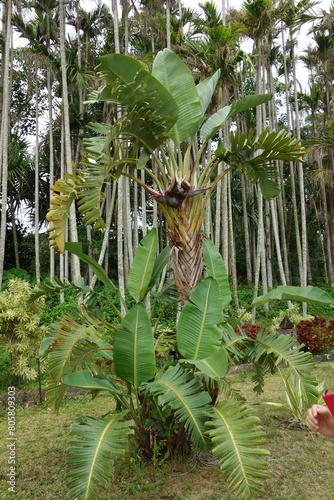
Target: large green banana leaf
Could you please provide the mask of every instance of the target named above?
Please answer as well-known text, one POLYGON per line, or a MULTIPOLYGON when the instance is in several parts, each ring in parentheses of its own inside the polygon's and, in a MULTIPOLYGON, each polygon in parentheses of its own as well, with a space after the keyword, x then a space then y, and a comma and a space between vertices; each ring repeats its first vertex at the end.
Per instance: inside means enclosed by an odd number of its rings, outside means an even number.
POLYGON ((207 141, 214 136, 226 121, 228 119, 236 115, 237 114, 267 102, 272 98, 272 94, 260 94, 258 95, 253 95, 247 96, 221 109, 210 117, 204 124, 201 128, 200 133, 200 137, 203 141, 207 141))
POLYGON ((214 354, 221 346, 221 331, 217 325, 221 323, 223 319, 219 286, 215 279, 208 277, 200 282, 191 294, 189 299, 185 304, 181 312, 177 327, 176 339, 178 351, 186 358, 194 360, 207 358, 214 354))
POLYGON ((167 371, 162 371, 157 374, 154 381, 145 385, 146 392, 158 398, 158 404, 163 407, 170 406, 178 420, 184 424, 190 438, 194 445, 201 448, 206 448, 209 442, 204 434, 205 430, 203 412, 213 412, 210 407, 211 399, 208 393, 204 391, 198 379, 188 372, 187 372, 179 365, 169 367, 167 371))
POLYGON ((131 135, 135 137, 150 150, 156 149, 166 137, 166 133, 176 122, 179 113, 177 104, 167 88, 154 77, 150 72, 145 69, 144 65, 132 57, 119 54, 109 54, 101 57, 99 67, 100 73, 109 84, 100 91, 93 92, 89 97, 88 103, 103 101, 108 101, 122 104, 127 111, 116 127, 110 128, 110 133, 119 138, 123 135, 131 135))
POLYGON ((79 424, 73 424, 71 434, 78 436, 70 441, 70 446, 68 450, 69 457, 67 463, 71 465, 71 469, 66 475, 69 480, 70 491, 69 492, 69 498, 79 500, 98 500, 100 497, 98 490, 99 485, 105 486, 108 480, 111 478, 113 469, 109 460, 125 455, 128 447, 128 437, 134 433, 132 427, 135 423, 131 420, 122 421, 127 413, 126 411, 107 419, 96 419, 88 417, 82 417, 79 424))
POLYGON ((62 382, 67 385, 89 390, 106 390, 114 394, 119 394, 119 391, 113 382, 110 376, 101 374, 96 375, 92 375, 88 370, 82 370, 84 371, 79 371, 66 375, 62 378, 62 382))
POLYGON ((157 250, 157 230, 153 227, 141 241, 138 247, 131 266, 129 273, 127 287, 129 292, 136 302, 140 302, 142 300, 146 293, 151 280, 154 267, 157 250))
POLYGON ((178 117, 178 107, 176 102, 167 87, 155 77, 154 72, 151 73, 143 67, 139 67, 142 63, 130 56, 126 56, 122 54, 110 54, 100 57, 99 71, 101 71, 106 81, 111 84, 100 92, 100 96, 106 94, 107 100, 109 100, 108 95, 109 91, 113 96, 113 91, 119 79, 129 85, 130 84, 134 86, 132 93, 127 91, 119 97, 124 99, 120 103, 130 108, 136 106, 139 101, 141 95, 143 103, 145 99, 145 106, 155 113, 158 119, 158 112, 160 116, 170 121, 170 127, 174 124, 178 117))
POLYGON ((53 337, 49 336, 43 338, 40 345, 38 357, 41 359, 48 355, 49 351, 49 349, 51 346, 53 342, 53 337))
POLYGON ((302 302, 313 304, 332 306, 334 305, 334 299, 325 291, 319 288, 311 286, 304 287, 292 286, 285 286, 281 285, 266 294, 258 297, 247 307, 247 309, 265 304, 274 300, 286 300, 302 302))
POLYGON ((170 129, 169 134, 170 138, 178 145, 182 142, 192 139, 197 131, 203 117, 202 105, 191 72, 179 57, 169 49, 165 49, 157 54, 153 64, 152 73, 172 95, 177 104, 179 112, 179 116, 177 121, 174 126, 170 129))
POLYGON ((201 102, 203 115, 204 115, 212 99, 213 94, 215 90, 221 72, 222 71, 218 70, 211 76, 202 81, 196 86, 199 98, 201 102))
POLYGON ((224 347, 222 347, 211 356, 205 359, 196 360, 186 359, 180 359, 179 362, 194 365, 198 370, 214 380, 218 380, 225 376, 228 369, 228 360, 226 351, 224 347))
POLYGON ((138 387, 144 382, 146 382, 154 377, 155 371, 154 339, 149 318, 145 308, 143 304, 138 303, 128 312, 119 326, 118 326, 114 341, 114 362, 117 375, 127 381, 133 383, 134 387, 138 387))
POLYGON ((139 71, 146 69, 144 63, 132 57, 121 54, 113 53, 115 54, 108 54, 100 57, 99 60, 98 70, 108 84, 113 84, 117 78, 121 78, 125 83, 131 83, 134 79, 139 71))
POLYGON ((203 240, 203 258, 205 267, 209 276, 211 276, 217 281, 219 288, 222 302, 221 305, 222 309, 225 309, 232 299, 230 291, 229 280, 227 271, 224 262, 220 253, 216 249, 212 241, 207 238, 203 240))
MULTIPOLYGON (((148 106, 144 97, 142 102, 138 102, 134 105, 124 109, 124 113, 113 125, 109 127, 109 131, 105 138, 105 143, 103 147, 103 152, 108 152, 110 149, 111 142, 117 153, 117 148, 125 145, 124 140, 128 135, 132 143, 133 151, 137 152, 138 147, 144 146, 150 152, 159 146, 160 144, 168 139, 168 132, 174 120, 171 120, 169 115, 165 116, 161 115, 159 107, 154 113, 148 106)), ((83 143, 89 147, 90 152, 99 152, 101 145, 100 137, 96 139, 92 138, 83 143)), ((117 96, 113 97, 109 91, 108 97, 98 94, 96 96, 96 100, 101 100, 103 96, 105 101, 114 101, 118 102, 121 100, 117 96)), ((124 95, 130 89, 124 88, 124 95)), ((91 123, 90 128, 95 126, 91 123)), ((130 158, 134 155, 131 153, 130 158)), ((126 102, 126 95, 124 99, 126 102)))
MULTIPOLYGON (((270 455, 269 451, 258 447, 268 442, 265 439, 265 434, 260 426, 258 417, 248 415, 250 411, 243 402, 221 401, 214 409, 214 419, 206 422, 206 426, 211 427, 208 434, 215 445, 213 449, 213 454, 219 458, 219 462, 222 470, 227 476, 227 480, 229 487, 235 495, 235 498, 239 500, 251 500, 253 497, 253 492, 263 492, 263 479, 268 478, 267 467, 267 463, 259 458, 270 455)), ((211 413, 204 416, 211 417, 211 413)))

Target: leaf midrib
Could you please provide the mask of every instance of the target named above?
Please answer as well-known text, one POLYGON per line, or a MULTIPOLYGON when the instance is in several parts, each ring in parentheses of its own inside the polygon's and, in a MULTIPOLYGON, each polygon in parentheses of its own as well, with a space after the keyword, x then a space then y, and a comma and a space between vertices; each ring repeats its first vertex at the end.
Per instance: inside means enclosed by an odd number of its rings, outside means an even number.
POLYGON ((194 415, 189 406, 185 401, 185 400, 181 395, 180 393, 176 391, 174 387, 168 383, 162 380, 156 382, 163 385, 164 385, 173 392, 184 405, 184 406, 187 410, 188 414, 191 416, 192 420, 195 425, 196 429, 197 429, 203 443, 205 443, 205 439, 204 438, 201 430, 194 415))
POLYGON ((223 414, 221 413, 217 407, 212 408, 218 413, 228 432, 231 440, 233 444, 234 449, 236 453, 240 469, 241 469, 243 476, 248 488, 249 491, 251 489, 250 488, 245 469, 243 465, 242 457, 239 451, 239 449, 230 426, 229 425, 223 414))
POLYGON ((101 435, 99 440, 94 455, 93 460, 91 464, 90 470, 87 482, 86 492, 85 494, 85 498, 89 498, 90 485, 92 480, 93 471, 96 463, 98 454, 100 450, 102 442, 103 441, 107 431, 114 421, 116 419, 112 419, 105 428, 101 435))

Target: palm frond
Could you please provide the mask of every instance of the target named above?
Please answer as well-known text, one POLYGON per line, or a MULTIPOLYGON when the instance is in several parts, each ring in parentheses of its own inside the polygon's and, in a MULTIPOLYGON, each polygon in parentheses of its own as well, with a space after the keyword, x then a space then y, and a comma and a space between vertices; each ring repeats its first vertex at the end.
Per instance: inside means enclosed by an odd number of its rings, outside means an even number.
MULTIPOLYGON (((67 367, 73 364, 74 353, 74 349, 77 348, 77 343, 82 340, 90 337, 95 338, 99 338, 100 336, 93 325, 86 322, 80 322, 69 317, 65 316, 61 322, 59 327, 53 336, 53 342, 51 351, 49 357, 49 365, 50 373, 58 383, 60 381, 62 376, 67 372, 67 367)), ((96 344, 94 349, 97 349, 96 344)))
MULTIPOLYGON (((213 449, 213 454, 219 458, 221 469, 227 476, 227 480, 230 488, 238 500, 248 500, 253 498, 252 493, 263 491, 263 479, 268 476, 267 470, 267 463, 258 457, 269 456, 269 451, 259 447, 267 443, 265 439, 265 434, 262 429, 258 424, 259 420, 258 417, 248 415, 250 411, 243 402, 231 402, 226 400, 221 402, 213 408, 214 416, 212 420, 207 421, 205 425, 212 428, 207 433, 215 445, 213 449)), ((212 417, 211 413, 204 416, 212 417)))
POLYGON ((275 160, 289 161, 300 160, 303 155, 306 151, 293 136, 284 130, 270 132, 266 128, 258 138, 251 129, 247 136, 243 133, 231 132, 231 145, 229 150, 220 144, 216 152, 216 156, 228 164, 242 170, 253 183, 259 183, 262 192, 265 199, 269 200, 278 194, 279 187, 276 181, 277 175, 276 167, 271 163, 275 160))
POLYGON ((222 338, 222 343, 229 357, 230 361, 238 361, 245 356, 245 349, 248 345, 250 341, 249 337, 240 329, 238 334, 234 329, 229 323, 226 322, 220 325, 222 338))
POLYGON ((254 345, 254 349, 249 352, 250 359, 256 364, 262 367, 262 370, 268 370, 272 371, 282 365, 288 368, 290 381, 300 393, 307 407, 316 402, 318 395, 316 378, 310 374, 315 365, 312 361, 312 357, 311 353, 302 351, 302 346, 297 344, 295 339, 287 335, 283 335, 276 333, 267 334, 264 330, 258 334, 254 345))
POLYGON ((128 438, 135 432, 130 428, 134 424, 132 420, 122 421, 128 412, 122 412, 108 419, 96 419, 88 417, 83 417, 79 424, 73 424, 71 433, 79 437, 70 441, 70 446, 68 450, 69 456, 67 462, 72 468, 66 475, 69 480, 70 489, 69 494, 69 499, 86 500, 97 500, 100 498, 98 490, 98 484, 105 485, 112 474, 112 460, 125 454, 127 447, 128 438))
POLYGON ((50 233, 50 245, 53 247, 58 249, 60 253, 64 253, 65 247, 65 234, 71 205, 76 196, 76 187, 72 179, 58 179, 52 188, 51 188, 54 194, 51 199, 51 203, 52 207, 50 208, 46 217, 49 222, 51 223, 48 229, 50 233))
POLYGON ((84 281, 81 276, 72 283, 67 280, 63 280, 63 281, 56 277, 52 278, 47 277, 43 282, 36 285, 33 291, 28 300, 28 303, 32 302, 41 296, 43 296, 53 292, 59 292, 69 290, 81 293, 86 296, 92 293, 92 289, 89 287, 84 285, 84 281))
POLYGON ((75 175, 73 175, 72 179, 76 186, 76 193, 78 201, 78 210, 86 225, 92 225, 94 229, 103 228, 105 225, 101 215, 101 206, 105 198, 103 190, 104 186, 110 181, 110 172, 114 166, 111 158, 106 155, 103 161, 98 161, 91 155, 86 154, 81 163, 81 168, 78 168, 75 175))
MULTIPOLYGON (((94 359, 97 352, 102 351, 104 346, 100 346, 98 342, 101 332, 98 324, 92 317, 89 321, 86 315, 86 322, 84 318, 75 320, 66 316, 60 323, 55 323, 51 325, 50 334, 53 339, 49 342, 48 353, 48 365, 50 372, 46 385, 46 399, 49 407, 57 411, 66 392, 67 387, 61 380, 63 376, 80 369, 87 369, 92 372, 96 371, 94 359)), ((83 305, 81 306, 81 315, 85 317, 83 305)))
MULTIPOLYGON (((59 411, 60 405, 66 393, 67 386, 61 379, 63 376, 81 369, 86 369, 94 373, 96 372, 96 368, 94 360, 94 357, 99 350, 99 346, 91 342, 87 342, 87 345, 78 346, 73 348, 71 352, 71 357, 61 373, 56 372, 56 374, 50 374, 46 382, 46 399, 48 407, 57 412, 59 411)), ((51 351, 50 357, 52 358, 53 353, 51 345, 50 351, 51 351)))
POLYGON ((146 392, 158 398, 158 404, 163 407, 170 406, 174 412, 176 417, 180 422, 184 422, 185 427, 191 440, 196 447, 205 448, 208 446, 208 439, 204 436, 205 428, 205 420, 202 415, 204 411, 210 413, 210 407, 211 399, 208 393, 204 392, 199 380, 190 373, 183 370, 180 365, 168 367, 167 371, 162 371, 157 374, 154 381, 144 385, 146 392))

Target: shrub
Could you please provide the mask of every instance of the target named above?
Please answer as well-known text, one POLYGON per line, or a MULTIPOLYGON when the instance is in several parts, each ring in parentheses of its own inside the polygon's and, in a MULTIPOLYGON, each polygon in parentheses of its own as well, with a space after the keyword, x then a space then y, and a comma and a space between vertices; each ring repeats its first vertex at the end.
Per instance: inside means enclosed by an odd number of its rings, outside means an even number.
POLYGON ((37 377, 37 371, 29 365, 32 358, 37 358, 39 349, 40 342, 45 332, 45 328, 39 325, 40 321, 41 312, 44 305, 44 298, 39 298, 29 305, 28 300, 34 288, 28 283, 18 278, 9 281, 7 290, 0 292, 0 342, 6 352, 10 358, 10 371, 12 375, 21 376, 28 380, 31 380, 37 377))
POLYGON ((292 304, 288 309, 281 310, 277 316, 273 318, 270 329, 270 331, 274 332, 280 329, 280 325, 286 316, 294 326, 298 324, 302 321, 309 320, 313 320, 313 315, 303 316, 299 304, 292 304))
POLYGON ((326 320, 325 318, 314 316, 314 318, 310 320, 303 320, 296 326, 296 330, 298 341, 304 344, 310 352, 317 354, 325 351, 334 346, 334 319, 326 320))
POLYGON ((258 333, 261 329, 262 327, 259 325, 255 324, 243 323, 240 327, 248 337, 252 339, 256 339, 258 333))

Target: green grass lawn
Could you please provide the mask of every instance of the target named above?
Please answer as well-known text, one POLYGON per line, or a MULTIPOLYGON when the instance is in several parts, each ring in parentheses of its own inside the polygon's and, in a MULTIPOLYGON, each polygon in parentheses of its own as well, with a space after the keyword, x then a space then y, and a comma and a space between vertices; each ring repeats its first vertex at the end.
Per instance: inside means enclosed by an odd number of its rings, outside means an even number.
MULTIPOLYGON (((8 434, 6 413, 2 409, 0 426, 1 446, 2 450, 0 466, 1 482, 0 499, 18 498, 42 500, 63 499, 67 498, 66 474, 66 451, 71 425, 79 414, 100 417, 110 409, 111 399, 103 394, 93 400, 87 396, 65 401, 57 417, 43 405, 17 409, 16 428, 16 466, 17 470, 16 493, 7 491, 8 456, 7 443, 8 434)), ((271 455, 268 460, 269 464, 270 478, 266 481, 265 495, 255 497, 259 499, 332 500, 334 495, 334 441, 315 435, 294 425, 288 419, 292 416, 284 410, 271 407, 253 406, 253 413, 259 416, 267 433, 268 445, 271 455)), ((210 454, 198 454, 190 459, 178 458, 155 467, 151 464, 144 464, 138 459, 128 457, 115 463, 115 478, 100 494, 100 499, 142 499, 153 500, 162 498, 200 500, 227 500, 232 498, 227 491, 217 463, 210 454)), ((251 373, 230 376, 234 388, 246 397, 250 406, 266 401, 285 401, 279 376, 267 375, 266 380, 265 392, 258 397, 252 390, 251 373)), ((331 363, 318 364, 315 373, 319 380, 325 380, 328 387, 334 387, 334 370, 331 363)))

